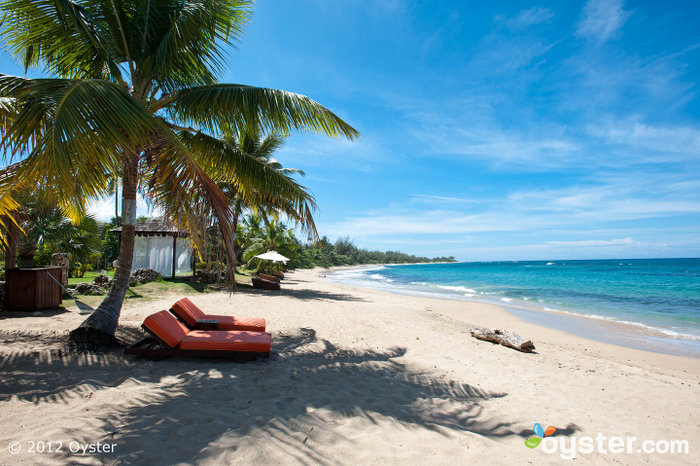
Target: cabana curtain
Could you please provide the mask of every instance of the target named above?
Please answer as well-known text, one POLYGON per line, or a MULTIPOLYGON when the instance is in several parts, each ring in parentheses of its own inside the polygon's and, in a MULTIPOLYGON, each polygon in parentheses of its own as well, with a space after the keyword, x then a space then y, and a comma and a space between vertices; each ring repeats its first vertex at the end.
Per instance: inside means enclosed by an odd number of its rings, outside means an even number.
MULTIPOLYGON (((172 277, 173 249, 173 238, 166 236, 136 236, 133 268, 149 268, 158 272, 164 277, 172 277)), ((177 238, 176 265, 176 275, 191 275, 192 271, 191 266, 191 251, 190 241, 185 238, 177 238)))

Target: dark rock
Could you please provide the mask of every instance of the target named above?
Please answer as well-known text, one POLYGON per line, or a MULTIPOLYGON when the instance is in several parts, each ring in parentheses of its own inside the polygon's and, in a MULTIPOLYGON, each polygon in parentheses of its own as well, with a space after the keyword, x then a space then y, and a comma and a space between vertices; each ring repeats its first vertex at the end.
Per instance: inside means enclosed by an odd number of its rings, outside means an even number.
POLYGON ((129 282, 129 286, 134 286, 138 283, 144 284, 150 282, 154 281, 159 278, 160 278, 160 274, 154 270, 146 268, 139 268, 132 271, 129 282))
POLYGON ((95 285, 100 287, 104 289, 109 289, 112 283, 112 279, 107 275, 101 274, 103 275, 98 275, 94 278, 93 283, 95 285))
POLYGON ((75 290, 75 294, 90 295, 105 295, 105 290, 101 287, 97 285, 92 284, 85 282, 76 285, 75 290))

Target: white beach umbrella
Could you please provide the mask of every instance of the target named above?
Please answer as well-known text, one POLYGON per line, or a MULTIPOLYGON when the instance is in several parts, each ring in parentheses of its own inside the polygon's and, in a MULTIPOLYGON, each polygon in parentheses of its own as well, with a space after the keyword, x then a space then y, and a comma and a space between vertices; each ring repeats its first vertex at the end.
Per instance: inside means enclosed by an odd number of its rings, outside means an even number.
POLYGON ((268 251, 268 252, 254 256, 257 258, 265 260, 269 260, 273 262, 282 262, 286 264, 286 262, 290 260, 286 257, 280 254, 275 251, 268 251))

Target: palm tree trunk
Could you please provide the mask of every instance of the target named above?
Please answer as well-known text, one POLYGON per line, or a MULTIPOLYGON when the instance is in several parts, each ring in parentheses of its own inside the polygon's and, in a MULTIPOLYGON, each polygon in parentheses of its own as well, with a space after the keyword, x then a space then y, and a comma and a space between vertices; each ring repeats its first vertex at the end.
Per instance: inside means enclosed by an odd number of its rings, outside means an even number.
MULTIPOLYGON (((235 207, 231 210, 233 210, 233 217, 232 226, 234 234, 234 262, 233 266, 234 274, 236 269, 237 264, 237 260, 240 249, 238 246, 237 229, 239 217, 239 214, 235 207)), ((235 274, 234 279, 235 281, 235 274)))
POLYGON ((135 155, 127 155, 123 164, 122 203, 122 229, 120 237, 120 249, 118 257, 118 264, 111 288, 103 301, 95 311, 77 328, 70 333, 70 340, 79 343, 85 343, 95 345, 111 345, 116 343, 115 333, 121 309, 129 284, 133 260, 135 241, 136 196, 137 188, 137 160, 135 155))
POLYGON ((114 181, 115 207, 115 221, 117 222, 117 226, 119 224, 118 205, 118 182, 116 178, 114 181))
POLYGON ((17 245, 18 233, 18 227, 10 220, 6 216, 5 220, 8 224, 7 243, 5 269, 15 268, 16 264, 17 245))

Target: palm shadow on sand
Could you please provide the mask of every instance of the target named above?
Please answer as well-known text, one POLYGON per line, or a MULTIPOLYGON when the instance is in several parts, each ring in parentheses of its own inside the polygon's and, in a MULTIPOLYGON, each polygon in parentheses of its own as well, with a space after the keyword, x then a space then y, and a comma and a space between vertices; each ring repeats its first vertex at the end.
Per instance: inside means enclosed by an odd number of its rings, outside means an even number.
POLYGON ((285 288, 285 284, 283 281, 281 290, 260 290, 256 289, 244 290, 239 290, 239 292, 259 295, 262 294, 270 296, 289 297, 303 301, 313 301, 322 300, 347 302, 352 301, 358 302, 367 301, 362 298, 348 294, 337 292, 329 292, 320 290, 306 289, 291 289, 285 288))
POLYGON ((251 436, 263 436, 280 451, 301 462, 332 462, 333 458, 326 458, 314 446, 333 435, 334 418, 362 417, 376 424, 387 417, 407 426, 429 429, 447 436, 452 431, 471 432, 488 438, 525 437, 533 431, 526 429, 515 430, 515 425, 525 425, 524 420, 504 421, 490 417, 483 406, 488 400, 508 396, 408 368, 397 360, 406 353, 403 348, 373 349, 342 349, 318 337, 312 329, 300 329, 293 333, 276 335, 273 340, 274 353, 270 359, 238 364, 223 360, 175 359, 156 362, 113 354, 52 359, 43 353, 12 354, 0 360, 0 369, 6 376, 0 391, 0 401, 14 396, 35 402, 57 402, 93 391, 118 387, 124 383, 153 385, 139 395, 114 404, 108 413, 96 414, 104 429, 104 439, 117 444, 120 463, 158 463, 173 460, 195 462, 235 452, 251 436), (170 438, 168 457, 151 439, 170 438))

